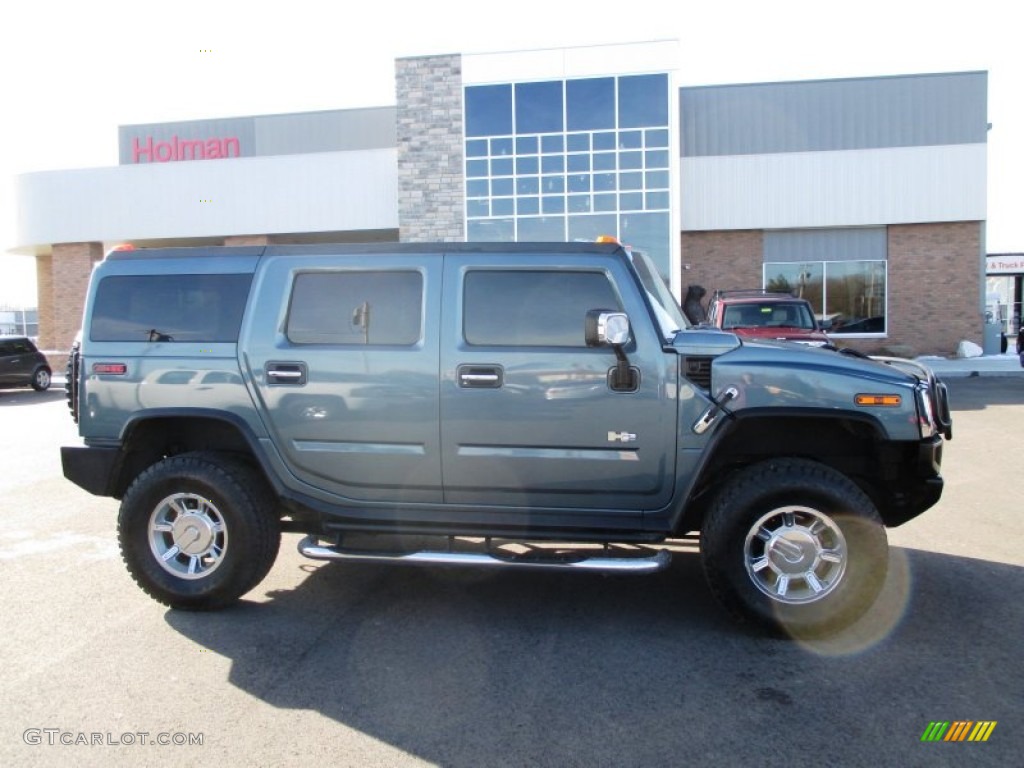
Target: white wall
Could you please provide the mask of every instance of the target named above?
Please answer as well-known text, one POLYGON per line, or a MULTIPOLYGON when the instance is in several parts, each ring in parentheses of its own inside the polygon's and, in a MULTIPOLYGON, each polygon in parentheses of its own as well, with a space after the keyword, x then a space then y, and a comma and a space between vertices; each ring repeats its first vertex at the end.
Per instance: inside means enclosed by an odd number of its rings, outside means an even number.
POLYGON ((686 231, 830 227, 952 221, 978 221, 986 219, 986 144, 962 144, 958 145, 751 155, 683 157, 681 167, 682 226, 686 231))
POLYGON ((277 233, 394 229, 398 227, 397 182, 397 149, 381 149, 311 154, 160 163, 25 174, 16 178, 16 251, 29 253, 53 243, 86 242, 277 233))

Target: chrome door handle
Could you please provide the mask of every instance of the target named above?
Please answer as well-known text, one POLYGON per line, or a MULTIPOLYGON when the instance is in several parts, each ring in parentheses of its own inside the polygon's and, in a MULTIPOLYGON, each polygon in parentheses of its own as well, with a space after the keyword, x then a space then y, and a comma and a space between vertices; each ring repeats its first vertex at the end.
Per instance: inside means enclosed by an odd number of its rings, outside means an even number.
POLYGON ((503 368, 499 365, 459 365, 456 372, 458 386, 462 388, 501 388, 503 381, 503 368))

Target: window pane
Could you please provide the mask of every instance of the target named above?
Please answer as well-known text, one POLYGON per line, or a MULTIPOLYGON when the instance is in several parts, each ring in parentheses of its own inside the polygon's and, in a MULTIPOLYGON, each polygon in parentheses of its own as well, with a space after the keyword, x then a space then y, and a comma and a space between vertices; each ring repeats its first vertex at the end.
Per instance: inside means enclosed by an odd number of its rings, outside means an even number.
POLYGON ((568 211, 571 213, 588 213, 591 211, 589 195, 568 195, 568 211))
POLYGON ((593 134, 593 150, 614 150, 616 147, 616 136, 615 132, 602 132, 593 134))
POLYGON ((546 176, 541 178, 542 190, 545 194, 557 193, 561 193, 565 191, 565 177, 560 175, 558 176, 546 176))
POLYGON ((592 154, 592 164, 594 170, 615 170, 616 166, 616 156, 614 152, 604 152, 592 154))
POLYGON ((594 174, 594 191, 616 191, 616 174, 611 173, 594 174))
POLYGON ((568 169, 570 172, 579 171, 590 171, 590 155, 586 154, 574 154, 567 156, 568 165, 568 169))
POLYGON ((466 137, 499 135, 512 133, 512 85, 488 85, 486 86, 473 86, 465 88, 466 137))
POLYGON ((615 214, 599 214, 595 215, 578 215, 570 216, 568 221, 569 227, 568 237, 569 241, 576 241, 580 240, 595 241, 600 235, 617 235, 617 223, 615 214))
POLYGON ((617 196, 614 194, 595 194, 593 203, 595 212, 607 212, 616 210, 617 202, 617 196))
POLYGON ((491 203, 492 207, 492 215, 499 216, 510 216, 514 214, 514 204, 512 198, 494 198, 491 203))
POLYGON ((645 174, 645 181, 647 189, 667 189, 669 185, 669 173, 666 171, 650 171, 645 174))
POLYGON ((886 277, 885 262, 877 261, 858 262, 825 262, 826 306, 826 316, 833 320, 829 333, 845 334, 886 333, 886 277))
POLYGON ((541 136, 541 151, 544 153, 555 153, 564 151, 564 145, 563 136, 559 135, 555 136, 541 136))
POLYGON ((491 159, 491 174, 495 176, 509 175, 509 176, 513 174, 513 161, 511 158, 491 159))
POLYGON ((562 81, 550 81, 546 82, 516 84, 515 91, 516 132, 521 133, 537 133, 561 131, 563 127, 562 120, 563 109, 562 98, 562 81))
POLYGON ((513 180, 510 178, 499 178, 491 180, 491 194, 494 196, 511 196, 513 193, 513 180))
POLYGON ((531 177, 521 177, 516 180, 516 195, 535 195, 539 194, 539 179, 535 176, 531 177))
MULTIPOLYGON (((522 197, 517 199, 517 212, 519 216, 528 215, 536 215, 539 211, 539 197, 522 197)), ((522 240, 522 219, 519 222, 519 230, 518 239, 522 240)))
POLYGON ((669 133, 667 129, 651 129, 644 132, 645 134, 646 147, 651 148, 667 148, 669 145, 669 133))
POLYGON ((509 156, 513 155, 513 139, 505 137, 507 138, 490 139, 490 154, 493 156, 509 156))
POLYGON ((807 299, 819 317, 823 317, 824 287, 823 270, 824 264, 820 262, 803 263, 769 262, 764 264, 764 286, 767 290, 783 292, 807 299))
POLYGON ((488 145, 486 140, 480 139, 470 140, 466 142, 466 157, 482 157, 488 155, 488 145))
POLYGON ((655 75, 625 76, 618 78, 619 92, 619 127, 663 126, 668 124, 668 78, 664 73, 655 75))
POLYGON ((534 136, 528 136, 524 137, 517 137, 515 142, 517 154, 536 154, 538 151, 538 137, 534 136))
POLYGON ((572 80, 566 81, 566 107, 568 130, 584 130, 607 129, 615 127, 615 84, 613 78, 596 78, 592 79, 572 80))
POLYGON ((642 210, 643 206, 643 194, 639 192, 632 192, 628 193, 620 194, 620 210, 642 210))
POLYGON ((619 169, 642 169, 642 157, 643 153, 639 151, 619 152, 619 169))
POLYGON ((508 242, 514 240, 514 228, 512 218, 502 219, 472 220, 468 222, 468 241, 489 241, 508 242))
POLYGON ((473 198, 476 197, 486 197, 489 193, 487 179, 477 179, 475 180, 468 180, 466 184, 466 191, 467 197, 473 198))
POLYGON ((176 342, 236 342, 252 278, 250 274, 210 274, 206 275, 115 276, 103 278, 97 290, 96 305, 90 327, 90 339, 97 341, 148 341, 152 329, 176 342))
POLYGON ((619 173, 619 188, 622 190, 638 190, 642 189, 643 181, 643 174, 639 172, 619 173))
POLYGON ((668 168, 669 164, 669 154, 667 150, 649 150, 645 152, 645 164, 647 168, 668 168))
POLYGON ((575 152, 590 152, 590 134, 572 134, 567 137, 567 150, 575 152))
POLYGON ((669 208, 669 193, 666 191, 648 192, 645 196, 645 206, 646 210, 665 209, 669 208))
POLYGON ((486 217, 490 215, 489 200, 472 199, 467 201, 466 209, 467 211, 467 217, 472 218, 486 217))
POLYGON ((620 215, 621 240, 648 254, 658 269, 663 279, 668 282, 670 278, 670 239, 671 235, 669 223, 669 212, 658 212, 656 213, 630 213, 620 215))
POLYGON ((546 214, 556 213, 557 214, 565 212, 565 204, 564 197, 560 196, 550 196, 546 197, 542 197, 542 212, 546 214))
POLYGON ((568 177, 568 192, 589 192, 591 188, 591 177, 587 174, 576 174, 568 177))
POLYGON ((601 272, 533 271, 473 271, 466 274, 464 286, 464 337, 469 344, 492 346, 559 346, 584 347, 586 313, 592 309, 621 309, 618 298, 607 277, 601 272))
POLYGON ((488 175, 488 161, 484 160, 468 160, 467 165, 467 177, 484 177, 488 175))
POLYGON ((560 172, 565 170, 564 155, 553 155, 549 156, 543 156, 541 159, 541 169, 543 173, 560 172))
POLYGON ((518 233, 517 240, 525 242, 559 242, 565 240, 565 216, 546 216, 542 217, 521 218, 518 222, 518 233))
POLYGON ((288 339, 298 344, 387 345, 412 345, 420 340, 421 331, 423 281, 421 273, 412 271, 376 272, 311 272, 297 275, 293 289, 286 328, 288 339))
POLYGON ((534 156, 527 156, 525 157, 517 157, 515 162, 517 174, 536 174, 539 169, 538 157, 534 156))
POLYGON ((619 135, 619 142, 618 147, 621 149, 641 149, 643 145, 643 135, 641 131, 622 131, 619 135))

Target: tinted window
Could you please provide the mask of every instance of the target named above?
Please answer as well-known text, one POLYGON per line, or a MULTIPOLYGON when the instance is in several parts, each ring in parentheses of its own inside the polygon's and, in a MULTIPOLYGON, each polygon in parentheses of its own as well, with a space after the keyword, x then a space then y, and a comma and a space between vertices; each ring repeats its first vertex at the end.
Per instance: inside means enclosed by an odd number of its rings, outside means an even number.
POLYGON ((95 298, 89 337, 94 341, 142 341, 155 340, 181 342, 233 342, 237 339, 251 281, 250 274, 212 274, 168 275, 148 276, 109 276, 100 281, 95 298))
POLYGON ((611 78, 597 78, 595 79, 573 80, 566 81, 566 117, 568 130, 587 130, 615 128, 615 80, 611 78))
POLYGON ((668 123, 668 88, 667 75, 657 74, 658 75, 626 76, 619 78, 619 127, 661 126, 668 123))
POLYGON ((287 336, 292 342, 302 344, 384 345, 412 345, 419 341, 421 334, 423 279, 419 272, 409 271, 337 272, 311 272, 297 275, 293 289, 287 323, 287 336))
POLYGON ((466 135, 470 137, 481 136, 503 135, 512 133, 512 85, 470 86, 465 89, 466 135))
POLYGON ((612 286, 605 274, 597 272, 537 271, 473 271, 466 275, 464 287, 464 335, 468 344, 494 346, 585 346, 585 319, 588 309, 620 309, 620 303, 612 286))
POLYGON ((562 83, 558 81, 517 84, 515 90, 516 132, 521 133, 548 133, 561 131, 563 126, 562 83))

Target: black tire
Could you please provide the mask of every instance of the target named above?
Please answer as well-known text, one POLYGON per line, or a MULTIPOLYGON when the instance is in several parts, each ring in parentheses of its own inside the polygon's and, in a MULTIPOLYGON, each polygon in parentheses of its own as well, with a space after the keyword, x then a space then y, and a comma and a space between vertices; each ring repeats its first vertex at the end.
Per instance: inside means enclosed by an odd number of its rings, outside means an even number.
POLYGON ((50 387, 52 380, 51 372, 49 368, 41 366, 33 374, 31 384, 32 388, 37 391, 46 391, 50 387))
POLYGON ((860 618, 875 601, 884 583, 888 564, 888 544, 883 524, 872 502, 854 482, 827 466, 803 459, 778 459, 752 465, 731 478, 709 509, 701 535, 701 558, 710 588, 722 605, 736 617, 769 630, 799 637, 819 637, 837 632, 860 618))
POLYGON ((130 485, 122 501, 118 521, 118 534, 122 557, 132 577, 147 594, 169 607, 192 610, 217 609, 231 604, 262 581, 275 561, 280 541, 279 524, 266 483, 257 472, 225 454, 186 454, 165 459, 146 470, 130 485))
POLYGON ((74 423, 78 423, 79 418, 78 393, 78 381, 80 354, 80 346, 79 342, 75 342, 69 355, 65 370, 65 398, 74 423))

